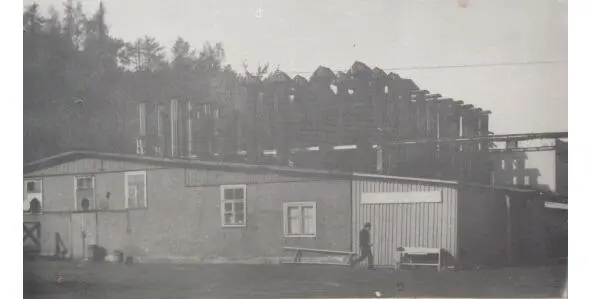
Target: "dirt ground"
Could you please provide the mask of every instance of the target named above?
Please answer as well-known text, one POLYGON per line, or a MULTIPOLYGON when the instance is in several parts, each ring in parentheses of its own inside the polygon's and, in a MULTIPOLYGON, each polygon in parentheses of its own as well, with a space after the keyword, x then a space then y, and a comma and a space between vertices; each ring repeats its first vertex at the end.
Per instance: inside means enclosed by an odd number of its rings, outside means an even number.
POLYGON ((376 297, 376 290, 383 297, 523 297, 561 297, 566 274, 566 266, 542 268, 515 268, 438 272, 431 269, 412 269, 395 272, 390 269, 379 269, 372 271, 360 268, 352 272, 345 266, 297 265, 204 265, 138 264, 132 265, 84 263, 68 261, 25 261, 24 266, 24 298, 115 298, 124 299, 141 298, 145 299, 160 298, 190 299, 199 298, 286 298, 319 297, 376 297))

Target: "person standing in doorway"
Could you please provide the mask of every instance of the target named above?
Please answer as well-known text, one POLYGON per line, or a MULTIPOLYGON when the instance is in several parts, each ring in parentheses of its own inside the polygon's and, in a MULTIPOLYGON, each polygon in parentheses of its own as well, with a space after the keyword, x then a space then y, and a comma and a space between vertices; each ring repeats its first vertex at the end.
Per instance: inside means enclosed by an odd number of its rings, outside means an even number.
POLYGON ((353 260, 350 267, 354 267, 360 262, 367 258, 368 260, 368 269, 373 270, 374 268, 373 259, 373 255, 371 251, 370 236, 371 223, 367 222, 362 229, 359 234, 359 244, 361 252, 361 256, 358 258, 353 260))

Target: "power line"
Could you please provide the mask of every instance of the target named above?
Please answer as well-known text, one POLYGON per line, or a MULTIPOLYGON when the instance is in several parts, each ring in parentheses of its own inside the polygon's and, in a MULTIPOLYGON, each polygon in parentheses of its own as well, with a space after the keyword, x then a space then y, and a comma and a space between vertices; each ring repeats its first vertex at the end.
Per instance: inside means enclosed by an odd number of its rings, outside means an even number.
MULTIPOLYGON (((492 63, 473 64, 451 65, 429 66, 414 66, 410 67, 386 68, 381 70, 388 71, 415 70, 423 70, 446 69, 451 69, 474 68, 494 67, 513 66, 543 65, 546 64, 556 64, 567 63, 567 60, 541 60, 537 61, 510 62, 492 63)), ((286 73, 310 74, 315 71, 289 71, 281 70, 286 73)), ((349 67, 345 68, 339 68, 342 69, 349 69, 349 67)))

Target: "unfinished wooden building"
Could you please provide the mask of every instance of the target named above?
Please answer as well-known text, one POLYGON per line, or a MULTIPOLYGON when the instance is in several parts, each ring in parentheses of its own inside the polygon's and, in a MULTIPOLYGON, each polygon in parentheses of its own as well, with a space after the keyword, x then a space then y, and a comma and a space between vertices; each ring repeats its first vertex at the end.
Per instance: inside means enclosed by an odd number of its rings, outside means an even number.
POLYGON ((442 145, 428 144, 398 146, 388 145, 392 141, 488 136, 489 111, 420 89, 412 80, 403 78, 394 73, 387 74, 379 68, 372 69, 360 62, 355 62, 347 72, 336 72, 321 66, 307 79, 300 76, 291 78, 282 72, 275 72, 263 81, 253 77, 245 78, 240 92, 232 92, 230 98, 223 95, 206 100, 183 98, 157 103, 139 103, 138 153, 142 155, 224 160, 254 164, 290 165, 300 167, 452 179, 468 178, 485 183, 490 181, 490 167, 487 163, 489 144, 486 140, 461 144, 453 143, 442 145))

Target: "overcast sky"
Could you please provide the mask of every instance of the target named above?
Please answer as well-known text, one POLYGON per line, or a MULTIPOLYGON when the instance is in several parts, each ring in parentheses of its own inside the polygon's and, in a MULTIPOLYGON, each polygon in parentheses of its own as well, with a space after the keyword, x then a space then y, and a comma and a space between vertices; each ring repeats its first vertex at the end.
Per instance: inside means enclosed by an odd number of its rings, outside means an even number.
MULTIPOLYGON (((356 60, 385 69, 406 69, 394 71, 417 82, 423 89, 491 110, 491 130, 497 133, 521 133, 539 131, 567 131, 567 0, 557 0, 315 0, 104 0, 111 34, 129 41, 145 35, 153 36, 168 48, 179 35, 198 48, 206 41, 221 42, 225 45, 227 60, 235 69, 240 70, 243 59, 252 67, 267 62, 278 66, 290 75, 301 73, 307 77, 320 64, 336 70, 345 70, 356 60), (407 70, 408 68, 483 64, 490 66, 407 70), (498 66, 498 64, 524 63, 528 64, 498 66), (468 7, 461 7, 460 2, 468 2, 468 7), (542 61, 551 63, 533 63, 542 61)), ((37 0, 45 13, 51 4, 61 11, 63 0, 37 0)), ((99 0, 81 0, 89 15, 96 9, 99 0)))

